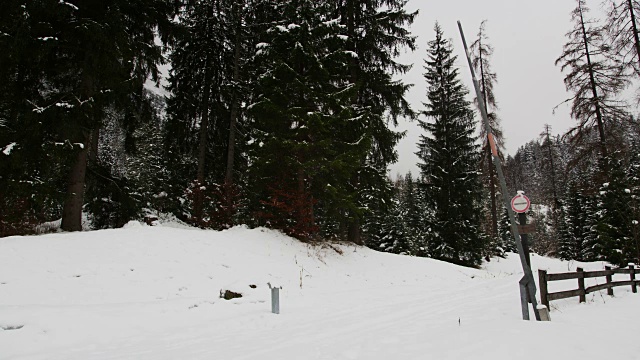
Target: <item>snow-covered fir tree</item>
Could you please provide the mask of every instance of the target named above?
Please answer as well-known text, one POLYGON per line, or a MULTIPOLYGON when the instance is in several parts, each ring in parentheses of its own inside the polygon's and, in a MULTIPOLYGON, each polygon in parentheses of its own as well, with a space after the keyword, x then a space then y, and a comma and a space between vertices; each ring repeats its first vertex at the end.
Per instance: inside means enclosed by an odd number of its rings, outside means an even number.
POLYGON ((456 57, 452 55, 453 50, 449 40, 444 39, 442 30, 437 23, 435 27, 435 40, 428 42, 428 56, 425 62, 425 76, 428 86, 426 109, 423 114, 427 118, 420 121, 420 126, 427 132, 421 136, 419 147, 420 167, 427 191, 427 207, 433 211, 433 218, 427 219, 431 231, 428 236, 428 250, 431 257, 476 267, 480 264, 486 240, 480 229, 480 198, 482 189, 477 168, 479 152, 474 135, 476 125, 470 105, 465 98, 468 93, 460 81, 458 70, 455 66, 456 57))
POLYGON ((564 206, 562 211, 563 215, 559 227, 559 248, 558 255, 561 259, 584 261, 594 260, 594 244, 588 242, 593 238, 590 234, 592 230, 592 218, 594 209, 588 195, 584 193, 584 186, 573 179, 569 184, 567 192, 563 201, 564 206))
POLYGON ((267 11, 271 16, 259 39, 254 60, 259 80, 254 90, 256 95, 249 111, 252 122, 249 172, 251 176, 252 207, 262 223, 267 223, 295 236, 306 239, 314 237, 318 229, 314 215, 316 205, 322 206, 325 216, 338 217, 342 209, 356 209, 352 187, 348 182, 355 176, 361 159, 371 145, 368 138, 350 132, 352 126, 366 126, 355 113, 352 102, 355 86, 349 79, 348 66, 353 54, 345 50, 344 30, 326 2, 295 1, 284 3, 275 1, 267 11))
MULTIPOLYGON (((353 122, 349 130, 355 136, 354 141, 366 141, 369 145, 369 150, 356 162, 360 165, 357 174, 351 179, 350 184, 357 192, 356 200, 358 208, 347 209, 347 239, 357 243, 365 243, 367 235, 362 230, 370 226, 366 211, 362 211, 370 206, 370 195, 373 189, 383 189, 387 183, 387 167, 399 159, 395 147, 403 135, 392 128, 400 117, 414 118, 414 113, 405 97, 410 85, 398 79, 399 75, 404 74, 410 70, 412 65, 398 62, 398 55, 403 51, 415 49, 415 38, 408 29, 415 19, 417 12, 409 13, 406 9, 408 0, 339 0, 332 3, 334 17, 339 20, 346 37, 346 50, 353 56, 349 61, 347 78, 357 88, 351 99, 358 122, 353 122)), ((375 196, 383 196, 383 201, 390 201, 390 192, 380 192, 375 196)))
POLYGON ((621 266, 625 266, 636 258, 637 251, 632 232, 633 226, 633 213, 631 208, 632 194, 626 177, 624 165, 618 160, 612 160, 609 164, 609 182, 603 183, 600 188, 597 195, 597 221, 596 225, 597 239, 597 248, 596 252, 599 258, 621 266))

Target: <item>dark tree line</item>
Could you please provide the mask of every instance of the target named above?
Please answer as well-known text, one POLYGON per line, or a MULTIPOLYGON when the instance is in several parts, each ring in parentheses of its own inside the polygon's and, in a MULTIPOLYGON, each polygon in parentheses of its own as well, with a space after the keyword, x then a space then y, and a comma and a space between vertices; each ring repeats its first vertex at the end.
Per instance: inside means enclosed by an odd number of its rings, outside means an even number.
POLYGON ((410 86, 395 79, 411 68, 395 60, 401 51, 414 49, 415 40, 408 30, 416 15, 405 10, 406 1, 346 0, 336 2, 255 0, 93 2, 43 0, 6 2, 0 21, 0 44, 5 51, 0 56, 0 141, 1 235, 29 233, 35 224, 60 219, 63 231, 81 230, 84 213, 94 228, 118 227, 131 220, 166 212, 198 227, 222 229, 238 224, 278 228, 301 239, 338 238, 364 244, 376 226, 373 212, 390 204, 392 189, 387 177, 387 166, 398 159, 395 147, 402 134, 392 129, 399 118, 416 116, 404 97, 410 86), (145 82, 158 80, 158 66, 168 61, 170 68, 166 98, 146 91, 145 82))
MULTIPOLYGON (((346 240, 395 253, 430 257, 469 266, 514 249, 484 134, 463 83, 452 45, 438 25, 427 47, 423 76, 429 87, 421 111, 411 107, 404 98, 411 85, 395 79, 412 68, 395 60, 402 51, 416 49, 416 39, 408 30, 417 14, 405 11, 406 0, 278 1, 274 0, 110 1, 8 0, 0 20, 0 118, 0 236, 31 233, 35 225, 58 220, 64 231, 123 226, 127 221, 169 214, 200 228, 225 229, 238 224, 272 227, 305 241, 328 239, 346 240), (417 147, 420 172, 391 182, 386 168, 398 158, 395 147, 402 134, 393 129, 399 118, 417 119, 423 132, 417 147), (158 65, 170 66, 165 96, 147 90, 149 82, 160 83, 158 65)), ((575 127, 562 137, 555 137, 547 126, 539 138, 504 159, 509 191, 524 190, 536 205, 529 217, 537 223, 533 239, 535 251, 578 260, 638 261, 640 127, 623 92, 638 81, 640 61, 636 0, 611 0, 605 23, 589 17, 584 0, 577 0, 565 48, 556 62, 564 73, 575 127)), ((498 102, 493 90, 498 79, 490 64, 493 52, 484 21, 471 48, 485 103, 502 153, 498 102)))

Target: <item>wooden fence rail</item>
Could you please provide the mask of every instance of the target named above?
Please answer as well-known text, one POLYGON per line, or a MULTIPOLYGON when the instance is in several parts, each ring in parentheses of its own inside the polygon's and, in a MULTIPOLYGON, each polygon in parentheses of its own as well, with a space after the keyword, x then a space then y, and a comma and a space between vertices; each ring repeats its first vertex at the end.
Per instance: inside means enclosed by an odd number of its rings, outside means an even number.
POLYGON ((621 268, 613 269, 607 265, 603 271, 589 271, 585 272, 582 268, 577 268, 577 271, 573 273, 566 273, 548 274, 546 270, 539 270, 539 283, 541 299, 541 303, 550 309, 549 304, 550 301, 563 299, 573 297, 579 297, 581 302, 586 302, 586 295, 596 291, 607 289, 607 295, 614 296, 613 288, 620 286, 631 286, 633 293, 637 293, 637 290, 640 280, 636 280, 636 273, 640 274, 640 269, 636 269, 634 265, 631 265, 627 268, 621 268), (578 289, 551 293, 548 292, 548 282, 552 281, 569 280, 572 279, 578 279, 578 289), (605 277, 607 282, 595 286, 585 287, 585 279, 590 278, 596 278, 598 277, 605 277), (630 280, 624 281, 612 281, 613 274, 630 274, 630 280))

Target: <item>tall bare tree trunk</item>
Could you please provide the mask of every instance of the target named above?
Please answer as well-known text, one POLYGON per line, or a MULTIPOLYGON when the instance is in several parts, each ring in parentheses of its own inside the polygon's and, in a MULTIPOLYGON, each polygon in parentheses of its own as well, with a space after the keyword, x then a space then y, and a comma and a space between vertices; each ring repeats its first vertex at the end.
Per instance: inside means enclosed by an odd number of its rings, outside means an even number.
POLYGON ((552 180, 552 190, 554 201, 554 211, 557 210, 560 206, 559 198, 558 197, 556 187, 556 177, 554 159, 552 148, 552 144, 551 140, 550 131, 551 130, 550 125, 546 124, 545 126, 546 138, 548 146, 548 150, 550 162, 552 177, 551 182, 552 180))
POLYGON ((201 105, 201 118, 199 138, 198 159, 197 177, 196 179, 198 188, 196 191, 196 196, 194 200, 194 217, 197 221, 201 221, 203 216, 203 210, 204 194, 201 189, 205 184, 205 175, 207 146, 209 122, 209 109, 210 87, 208 76, 208 65, 207 63, 204 73, 205 79, 203 97, 201 105))
MULTIPOLYGON (((82 209, 84 202, 84 195, 86 179, 87 164, 89 148, 91 144, 90 133, 83 131, 78 144, 80 148, 76 155, 76 158, 70 170, 68 177, 66 197, 64 202, 61 226, 61 229, 65 231, 82 231, 82 209)), ((86 99, 92 99, 94 91, 94 83, 93 78, 89 75, 86 70, 82 80, 82 90, 86 99)), ((96 116, 96 111, 90 111, 91 116, 96 116)), ((97 127, 99 122, 98 119, 93 119, 97 127)))
POLYGON ((90 163, 94 163, 97 161, 98 155, 99 140, 100 134, 100 128, 97 127, 91 131, 91 135, 90 146, 88 155, 88 159, 90 163))
POLYGON ((235 149, 236 127, 239 110, 239 103, 237 87, 239 82, 240 74, 240 62, 242 38, 241 31, 241 22, 239 6, 237 0, 235 4, 236 26, 235 47, 234 58, 233 79, 234 85, 232 105, 230 117, 229 137, 228 142, 227 164, 225 178, 225 188, 227 205, 230 207, 233 195, 233 177, 235 154, 235 149))
MULTIPOLYGON (((604 123, 600 104, 598 102, 598 94, 591 57, 584 19, 581 5, 579 5, 581 26, 583 35, 583 41, 585 49, 592 93, 592 95, 595 101, 595 109, 598 129, 599 133, 599 142, 602 158, 607 160, 608 154, 606 146, 606 139, 604 129, 604 123)), ((602 164, 603 174, 608 177, 608 171, 605 164, 602 164)))
MULTIPOLYGON (((489 178, 491 209, 491 229, 493 238, 498 236, 498 220, 497 213, 496 194, 495 171, 492 159, 491 148, 487 143, 486 150, 488 158, 489 178)), ((480 43, 479 48, 480 68, 482 83, 482 90, 485 109, 489 109, 486 91, 486 77, 484 69, 484 60, 482 56, 482 37, 479 38, 480 43)))
POLYGON ((639 66, 640 64, 640 36, 638 33, 637 20, 634 11, 633 0, 628 0, 628 4, 630 15, 632 27, 634 35, 634 39, 635 43, 636 53, 638 60, 639 66))
MULTIPOLYGON (((355 29, 356 15, 356 0, 347 0, 346 9, 347 32, 348 38, 347 45, 347 49, 355 53, 357 50, 353 39, 356 39, 355 29)), ((361 232, 361 228, 360 215, 352 211, 349 215, 348 219, 347 236, 347 240, 356 244, 364 245, 361 232)), ((357 64, 356 59, 352 57, 350 60, 351 83, 357 84, 358 78, 357 64)), ((357 174, 352 181, 354 187, 358 188, 359 179, 357 174)), ((353 97, 352 103, 357 104, 359 100, 357 92, 353 97)))
POLYGON ((66 197, 63 210, 61 229, 65 231, 82 231, 82 208, 84 201, 84 194, 86 175, 88 152, 89 141, 87 135, 81 144, 80 149, 77 153, 75 161, 69 173, 66 197))

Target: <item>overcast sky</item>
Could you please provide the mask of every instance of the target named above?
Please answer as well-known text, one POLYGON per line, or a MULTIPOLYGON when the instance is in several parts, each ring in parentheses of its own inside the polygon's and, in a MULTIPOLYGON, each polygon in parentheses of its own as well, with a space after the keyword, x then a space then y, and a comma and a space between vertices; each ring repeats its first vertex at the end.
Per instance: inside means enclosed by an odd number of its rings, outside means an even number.
MULTIPOLYGON (((544 0, 528 1, 506 0, 449 0, 445 1, 409 0, 408 11, 420 9, 420 13, 411 30, 418 38, 416 51, 402 56, 400 61, 415 65, 404 80, 415 85, 407 96, 415 110, 422 110, 426 95, 426 86, 423 76, 423 60, 426 55, 427 42, 434 38, 433 28, 436 21, 440 23, 446 38, 452 39, 463 81, 470 91, 473 86, 457 27, 457 20, 461 21, 469 44, 475 39, 482 20, 487 20, 486 30, 495 51, 492 61, 493 70, 498 74, 498 83, 495 88, 501 122, 506 139, 506 152, 513 155, 519 147, 538 136, 543 130, 544 124, 551 124, 554 134, 563 133, 573 124, 568 105, 563 105, 553 113, 553 108, 568 98, 563 82, 563 75, 554 63, 566 41, 565 35, 571 28, 570 13, 576 5, 575 0, 544 0)), ((416 124, 402 120, 399 129, 407 130, 407 134, 397 147, 401 161, 391 166, 391 175, 404 174, 409 171, 417 174, 417 143, 421 130, 416 124)), ((587 0, 592 16, 599 16, 603 13, 600 0, 587 0)))

